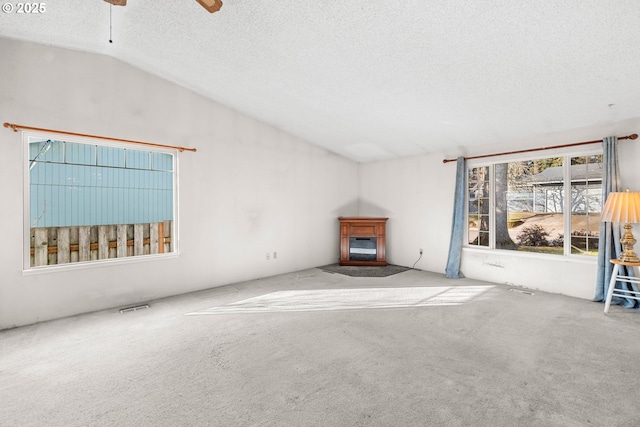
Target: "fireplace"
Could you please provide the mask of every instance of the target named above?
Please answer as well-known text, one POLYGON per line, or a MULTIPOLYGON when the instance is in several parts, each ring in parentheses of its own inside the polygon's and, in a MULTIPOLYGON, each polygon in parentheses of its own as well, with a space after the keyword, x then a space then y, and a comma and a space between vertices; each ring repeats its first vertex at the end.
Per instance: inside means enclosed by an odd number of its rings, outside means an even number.
POLYGON ((353 217, 340 217, 340 265, 373 266, 386 266, 385 242, 386 236, 385 230, 387 218, 353 217))

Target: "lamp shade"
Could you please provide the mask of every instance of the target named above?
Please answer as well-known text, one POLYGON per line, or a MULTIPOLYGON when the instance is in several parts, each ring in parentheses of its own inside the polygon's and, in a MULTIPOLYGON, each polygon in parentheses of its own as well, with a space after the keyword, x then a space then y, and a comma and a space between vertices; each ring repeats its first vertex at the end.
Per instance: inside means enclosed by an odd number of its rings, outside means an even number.
POLYGON ((636 223, 640 222, 640 192, 631 192, 628 190, 624 192, 614 192, 610 193, 603 208, 601 215, 601 222, 624 223, 636 223))

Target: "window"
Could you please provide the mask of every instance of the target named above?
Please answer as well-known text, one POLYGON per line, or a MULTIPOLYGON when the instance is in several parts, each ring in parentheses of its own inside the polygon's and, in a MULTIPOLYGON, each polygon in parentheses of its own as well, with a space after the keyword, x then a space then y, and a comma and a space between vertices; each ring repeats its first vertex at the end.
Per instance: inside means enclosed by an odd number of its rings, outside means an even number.
POLYGON ((484 246, 489 246, 489 214, 490 210, 489 173, 489 166, 480 167, 469 169, 468 184, 469 182, 468 203, 469 245, 484 246))
POLYGON ((175 196, 175 151, 141 148, 137 145, 107 144, 101 142, 51 139, 27 135, 25 218, 26 248, 25 269, 46 266, 175 252, 175 226, 174 222, 175 196))
POLYGON ((540 158, 527 160, 495 163, 480 166, 472 165, 468 169, 467 246, 564 255, 596 255, 598 249, 599 219, 602 202, 602 156, 599 152, 587 155, 540 158))

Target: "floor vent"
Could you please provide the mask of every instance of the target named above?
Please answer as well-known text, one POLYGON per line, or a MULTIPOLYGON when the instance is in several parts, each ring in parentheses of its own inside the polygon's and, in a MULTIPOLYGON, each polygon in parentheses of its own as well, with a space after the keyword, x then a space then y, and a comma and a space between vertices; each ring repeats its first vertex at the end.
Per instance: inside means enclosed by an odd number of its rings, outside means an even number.
POLYGON ((534 292, 519 289, 511 288, 508 290, 530 295, 534 295, 534 292))
POLYGON ((136 311, 138 310, 151 308, 146 304, 143 305, 136 306, 120 309, 120 313, 122 314, 128 312, 136 311))

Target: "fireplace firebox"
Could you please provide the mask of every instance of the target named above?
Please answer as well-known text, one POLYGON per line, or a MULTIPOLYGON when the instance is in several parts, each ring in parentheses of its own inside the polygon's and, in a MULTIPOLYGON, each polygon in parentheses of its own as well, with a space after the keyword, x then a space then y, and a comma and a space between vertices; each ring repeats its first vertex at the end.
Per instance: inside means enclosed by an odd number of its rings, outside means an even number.
POLYGON ((371 266, 387 266, 385 248, 386 230, 386 222, 389 218, 349 217, 340 217, 340 265, 371 266))
POLYGON ((349 237, 349 261, 376 261, 377 257, 377 252, 376 237, 349 237))

